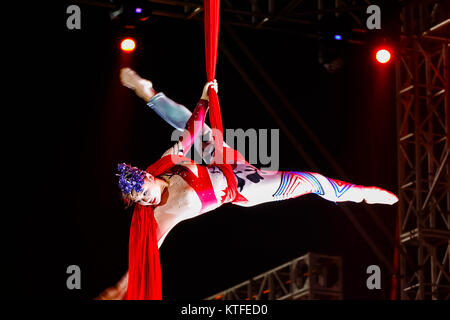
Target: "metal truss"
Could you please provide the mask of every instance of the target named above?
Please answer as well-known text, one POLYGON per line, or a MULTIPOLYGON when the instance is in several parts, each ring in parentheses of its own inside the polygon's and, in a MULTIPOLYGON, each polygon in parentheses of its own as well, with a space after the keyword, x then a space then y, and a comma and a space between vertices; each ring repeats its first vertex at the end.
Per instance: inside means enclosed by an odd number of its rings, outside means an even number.
POLYGON ((235 286, 207 298, 204 300, 304 300, 308 299, 327 300, 342 300, 342 260, 340 257, 324 255, 312 253, 308 253, 302 256, 235 286))
POLYGON ((450 68, 449 51, 450 19, 445 19, 433 26, 426 20, 431 16, 420 14, 426 7, 421 3, 415 2, 403 8, 402 14, 403 24, 402 37, 400 45, 400 55, 396 63, 398 143, 399 218, 397 227, 399 250, 400 297, 407 300, 424 299, 450 299, 450 166, 449 162, 450 120, 450 105, 449 84, 450 68))
MULTIPOLYGON (((252 0, 221 0, 221 23, 235 26, 265 30, 276 30, 314 38, 320 38, 319 21, 325 16, 333 15, 337 17, 343 15, 347 17, 352 35, 347 41, 358 43, 364 42, 365 22, 367 18, 366 9, 372 2, 368 0, 252 0)), ((147 0, 153 15, 178 19, 203 21, 203 0, 147 0)), ((113 9, 122 1, 96 0, 74 0, 75 3, 91 5, 113 9)))
MULTIPOLYGON (((366 9, 371 2, 367 0, 336 0, 332 1, 320 0, 249 0, 245 1, 227 0, 222 0, 221 11, 221 24, 264 30, 275 30, 285 32, 294 33, 300 36, 315 38, 320 38, 319 21, 326 15, 332 14, 336 16, 346 14, 349 18, 352 34, 348 41, 358 43, 363 42, 363 35, 365 31, 366 9)), ((152 6, 152 15, 191 20, 202 20, 203 0, 176 1, 168 0, 148 0, 152 6)))
MULTIPOLYGON (((315 20, 320 19, 324 14, 331 13, 339 14, 344 12, 348 12, 359 26, 363 27, 363 20, 360 15, 370 5, 370 1, 359 0, 355 1, 341 0, 332 1, 316 0, 286 0, 282 1, 268 0, 249 0, 245 1, 227 0, 222 0, 221 15, 221 21, 257 28, 263 28, 273 23, 300 24, 306 25, 310 24, 315 20)), ((176 1, 170 0, 147 0, 154 5, 153 14, 177 18, 188 19, 192 19, 198 16, 203 10, 203 0, 176 1)))

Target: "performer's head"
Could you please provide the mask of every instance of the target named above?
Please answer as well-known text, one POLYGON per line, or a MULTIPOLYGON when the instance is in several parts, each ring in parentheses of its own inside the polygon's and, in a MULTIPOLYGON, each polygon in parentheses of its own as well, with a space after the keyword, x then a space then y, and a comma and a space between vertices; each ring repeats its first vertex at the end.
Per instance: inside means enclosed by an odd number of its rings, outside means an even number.
POLYGON ((156 205, 160 203, 161 199, 161 186, 156 181, 155 177, 147 172, 123 163, 118 165, 119 187, 121 189, 122 197, 128 207, 134 203, 138 203, 142 205, 156 205))

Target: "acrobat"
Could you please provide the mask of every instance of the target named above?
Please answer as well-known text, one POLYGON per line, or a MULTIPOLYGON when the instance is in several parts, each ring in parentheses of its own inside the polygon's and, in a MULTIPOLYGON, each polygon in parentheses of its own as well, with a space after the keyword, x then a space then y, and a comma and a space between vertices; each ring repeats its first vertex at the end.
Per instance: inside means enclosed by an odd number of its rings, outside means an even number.
MULTIPOLYGON (((229 202, 235 205, 250 207, 270 202, 292 199, 308 194, 315 194, 326 200, 334 202, 365 202, 369 204, 394 204, 399 200, 393 193, 374 186, 368 187, 330 178, 314 172, 288 171, 271 171, 261 170, 249 163, 235 150, 230 150, 236 157, 237 161, 232 166, 237 185, 238 195, 231 200, 227 195, 227 180, 219 167, 214 165, 206 165, 192 162, 179 164, 160 176, 153 176, 147 172, 127 164, 119 164, 119 185, 123 199, 129 205, 136 203, 145 206, 150 205, 154 207, 154 216, 157 223, 157 235, 158 247, 161 246, 169 232, 179 223, 211 211, 229 202)), ((208 107, 208 89, 211 85, 218 92, 218 82, 209 82, 204 86, 202 95, 193 113, 184 106, 173 101, 162 92, 156 92, 151 81, 142 78, 133 70, 125 67, 120 74, 122 84, 131 89, 145 101, 147 105, 173 127, 183 132, 177 142, 162 155, 186 155, 194 143, 195 139, 201 135, 203 144, 195 144, 206 163, 214 156, 214 149, 211 129, 204 122, 208 107)), ((115 286, 107 289, 100 295, 98 299, 123 299, 127 289, 127 273, 115 286)), ((231 148, 224 142, 225 149, 231 148)))

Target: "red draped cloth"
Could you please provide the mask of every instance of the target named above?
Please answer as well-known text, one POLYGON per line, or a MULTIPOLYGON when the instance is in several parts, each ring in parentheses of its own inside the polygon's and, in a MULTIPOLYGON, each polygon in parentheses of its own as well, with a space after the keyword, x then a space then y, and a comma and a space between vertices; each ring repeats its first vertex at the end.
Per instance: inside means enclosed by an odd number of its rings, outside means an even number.
MULTIPOLYGON (((143 206, 137 203, 134 208, 133 216, 130 229, 129 248, 129 268, 127 293, 125 297, 126 300, 162 300, 162 290, 160 260, 157 237, 157 225, 154 217, 153 206, 143 206)), ((145 170, 156 177, 166 172, 174 166, 182 161, 193 161, 182 156, 166 155, 150 166, 145 170)))
POLYGON ((162 300, 162 295, 161 273, 160 262, 160 258, 156 236, 157 232, 157 228, 152 206, 142 206, 137 204, 134 210, 131 226, 129 244, 129 264, 128 287, 125 300, 162 300))
MULTIPOLYGON (((128 286, 126 300, 162 300, 162 293, 160 259, 157 240, 157 225, 154 217, 153 206, 135 205, 130 231, 129 246, 129 265, 128 286)), ((219 102, 217 92, 209 87, 209 110, 210 123, 212 128, 215 147, 215 155, 213 164, 219 166, 227 179, 228 185, 226 197, 227 201, 240 200, 240 195, 236 192, 237 184, 231 167, 224 155, 223 142, 223 128, 219 102)), ((212 81, 215 77, 218 43, 220 6, 220 0, 204 0, 205 32, 205 49, 207 80, 212 81)), ((167 171, 182 161, 192 161, 182 156, 167 155, 150 166, 146 171, 156 177, 167 171)))
MULTIPOLYGON (((215 80, 218 43, 219 25, 220 0, 204 0, 204 15, 205 45, 205 54, 206 66, 207 82, 215 80)), ((221 157, 223 145, 223 135, 218 133, 223 133, 221 113, 220 110, 220 106, 217 93, 212 87, 209 87, 209 113, 211 128, 213 129, 216 154, 216 161, 221 157)))
MULTIPOLYGON (((236 161, 236 153, 232 152, 227 153, 223 146, 223 133, 222 120, 219 101, 217 93, 212 87, 209 87, 209 114, 210 124, 212 129, 215 149, 215 155, 212 164, 218 166, 224 174, 227 180, 228 186, 226 198, 226 202, 235 200, 244 201, 247 199, 241 197, 237 192, 237 182, 235 178, 230 163, 236 161)), ((219 33, 220 0, 204 0, 204 20, 205 42, 205 53, 207 82, 215 80, 219 33)))

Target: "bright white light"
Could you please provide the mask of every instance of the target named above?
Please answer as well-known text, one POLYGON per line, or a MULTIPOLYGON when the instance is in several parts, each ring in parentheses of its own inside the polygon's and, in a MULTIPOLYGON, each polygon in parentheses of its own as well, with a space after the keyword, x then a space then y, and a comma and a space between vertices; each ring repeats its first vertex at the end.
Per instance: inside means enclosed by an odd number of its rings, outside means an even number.
POLYGON ((377 51, 376 56, 377 61, 384 64, 385 63, 387 63, 390 59, 391 55, 389 51, 385 49, 381 49, 377 51))

